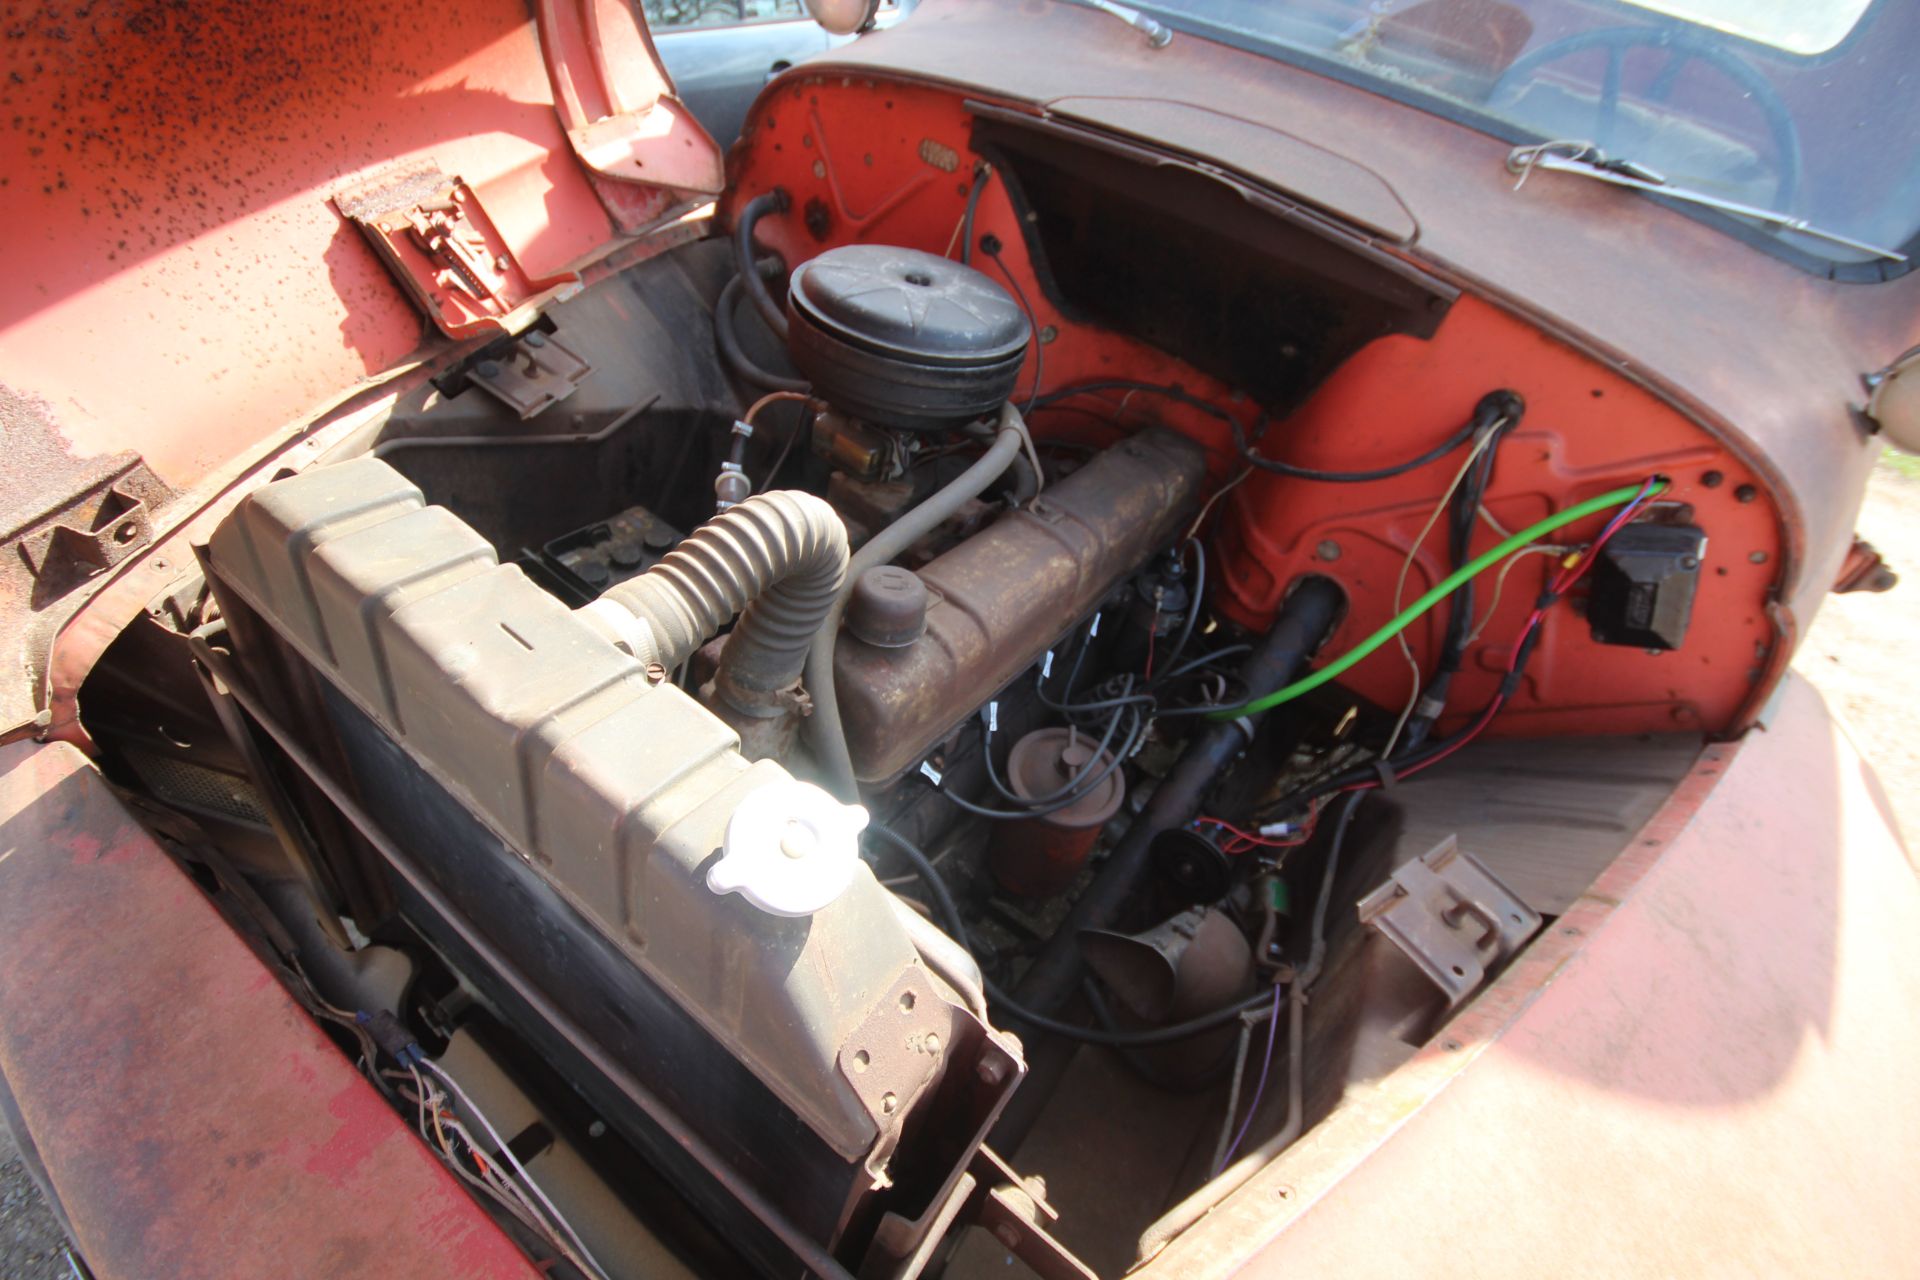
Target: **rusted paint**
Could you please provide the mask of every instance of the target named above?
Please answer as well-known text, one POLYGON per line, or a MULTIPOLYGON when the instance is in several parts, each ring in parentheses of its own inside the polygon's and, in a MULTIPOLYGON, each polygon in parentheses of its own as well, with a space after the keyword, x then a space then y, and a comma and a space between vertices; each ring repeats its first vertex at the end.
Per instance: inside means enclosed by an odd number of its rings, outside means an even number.
POLYGON ((529 275, 551 275, 604 248, 614 229, 567 142, 526 7, 517 0, 445 6, 421 1, 162 4, 101 0, 88 4, 48 3, 8 16, 0 53, 0 222, 10 229, 0 244, 0 382, 49 403, 69 451, 82 458, 136 447, 167 484, 184 489, 241 449, 326 398, 405 359, 422 341, 422 321, 364 241, 327 201, 340 184, 395 162, 432 163, 469 181, 529 275))
POLYGON ((1833 587, 1834 593, 1846 593, 1860 591, 1883 592, 1891 589, 1900 581, 1897 574, 1874 545, 1856 534, 1833 587))
MULTIPOLYGON (((389 371, 378 385, 363 386, 269 436, 262 445, 224 464, 169 508, 156 542, 64 601, 73 611, 61 619, 44 662, 45 676, 38 703, 46 708, 46 725, 36 732, 48 739, 69 742, 90 753, 94 746, 79 718, 79 689, 108 646, 159 592, 193 564, 192 545, 203 542, 240 497, 276 473, 306 469, 374 416, 384 413, 395 397, 421 385, 433 368, 414 364, 389 371)), ((588 289, 605 282, 618 272, 696 238, 705 230, 703 216, 675 223, 644 239, 630 242, 583 270, 583 283, 588 289)), ((0 681, 0 689, 12 694, 14 689, 0 681)))
MULTIPOLYGON (((1202 109, 1249 121, 1282 122, 1290 133, 1386 177, 1420 224, 1418 241, 1397 252, 1490 299, 1596 362, 1613 380, 1636 384, 1708 428, 1772 496, 1780 551, 1771 561, 1781 613, 1738 721, 1755 719, 1837 573, 1877 448, 1860 433, 1848 405, 1860 398, 1859 377, 1920 340, 1920 272, 1880 286, 1837 284, 1798 270, 1680 213, 1593 183, 1567 182, 1516 199, 1503 162, 1508 143, 1353 86, 1194 37, 1182 36, 1164 51, 1149 51, 1129 28, 1079 6, 1019 4, 1014 0, 925 0, 909 22, 804 65, 763 98, 747 123, 747 136, 796 116, 806 95, 877 83, 894 113, 926 85, 966 85, 968 97, 1036 111, 1071 98, 1069 114, 1099 126, 1105 100, 1128 108, 1126 133, 1151 138, 1159 128, 1141 102, 1166 101, 1170 116, 1202 109)), ((791 138, 739 148, 730 158, 731 202, 752 196, 772 173, 793 167, 791 138)), ((1897 79, 1906 42, 1890 32, 1861 51, 1884 61, 1855 73, 1897 79)), ((803 258, 818 249, 779 242, 769 221, 762 238, 803 258)), ((890 134, 894 118, 872 109, 869 129, 890 134)), ((933 248, 943 246, 958 214, 958 196, 933 248)), ((1234 168, 1244 156, 1214 153, 1207 159, 1234 168)), ((1809 64, 1804 83, 1825 75, 1809 64)))
MULTIPOLYGON (((1791 620, 1768 609, 1788 555, 1780 508, 1737 496, 1765 475, 1640 381, 1581 347, 1541 333, 1535 320, 1467 291, 1426 339, 1397 334, 1373 341, 1345 362, 1291 416, 1268 429, 1265 449, 1300 465, 1344 470, 1417 454, 1464 422, 1487 391, 1509 387, 1528 401, 1528 416, 1502 453, 1486 505, 1508 529, 1518 528, 1591 494, 1660 472, 1713 537, 1687 650, 1660 658, 1590 641, 1584 621, 1568 609, 1550 614, 1523 683, 1490 733, 1738 731, 1791 653, 1791 620)), ((762 219, 755 234, 794 263, 842 243, 875 238, 941 253, 954 237, 971 183, 920 181, 935 170, 919 157, 925 138, 959 147, 970 172, 973 118, 964 104, 980 95, 871 75, 854 77, 804 69, 781 80, 750 115, 748 141, 733 153, 731 201, 779 186, 801 207, 818 198, 831 213, 824 241, 792 217, 762 219), (876 158, 874 165, 834 163, 857 143, 876 158)), ((1353 603, 1324 652, 1341 653, 1388 620, 1398 570, 1458 461, 1359 486, 1320 484, 1256 472, 1218 504, 1209 555, 1212 605, 1234 621, 1262 629, 1303 573, 1336 577, 1353 603)), ((1253 421, 1255 407, 1177 358, 1067 313, 1045 289, 1004 182, 988 183, 977 208, 976 233, 997 235, 1005 246, 997 262, 1019 282, 1038 328, 1056 335, 1020 378, 1023 396, 1042 372, 1046 391, 1115 376, 1178 386, 1253 421)), ((1241 467, 1222 423, 1175 402, 1117 393, 1035 408, 1032 426, 1041 437, 1107 445, 1122 431, 1159 420, 1206 447, 1211 481, 1222 484, 1241 467)), ((1452 689, 1461 719, 1490 699, 1548 568, 1522 561, 1452 689)), ((1356 666, 1343 685, 1383 706, 1405 701, 1407 663, 1389 646, 1356 666)), ((1431 538, 1407 577, 1406 600, 1446 575, 1445 539, 1431 538)), ((1429 668, 1444 629, 1445 611, 1433 611, 1406 632, 1417 657, 1429 668)), ((997 64, 978 61, 971 74, 1004 83, 997 64)), ((842 699, 858 701, 858 678, 841 673, 842 699)), ((1478 528, 1475 551, 1488 549, 1500 535, 1478 528)), ((971 24, 949 27, 955 40, 978 39, 971 24)), ((1261 61, 1267 80, 1289 79, 1261 61)))
POLYGON ((1913 1101, 1907 1065, 1920 1050, 1920 887, 1875 779, 1809 686, 1791 676, 1769 731, 1705 752, 1675 794, 1592 889, 1432 1043, 1377 1087, 1359 1096, 1158 1256, 1145 1275, 1453 1274, 1467 1268, 1486 1280, 1554 1274, 1890 1275, 1910 1271, 1920 1231, 1906 1201, 1920 1170, 1920 1102, 1913 1101))
POLYGON ((89 1266, 100 1277, 200 1276, 530 1278, 539 1274, 281 987, 190 880, 133 820, 96 772, 71 746, 17 744, 0 750, 0 1064, 89 1266))

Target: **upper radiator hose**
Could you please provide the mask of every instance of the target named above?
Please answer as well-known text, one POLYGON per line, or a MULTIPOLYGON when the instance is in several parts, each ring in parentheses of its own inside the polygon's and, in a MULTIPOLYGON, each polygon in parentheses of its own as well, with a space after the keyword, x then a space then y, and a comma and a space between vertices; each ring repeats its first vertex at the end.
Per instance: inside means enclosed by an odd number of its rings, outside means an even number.
POLYGON ((585 608, 587 614, 602 621, 638 659, 674 669, 740 611, 745 610, 726 644, 716 681, 721 694, 735 704, 763 702, 797 683, 815 634, 833 606, 848 572, 849 552, 846 530, 839 515, 822 499, 802 491, 781 490, 752 496, 701 527, 649 571, 615 586, 585 608))

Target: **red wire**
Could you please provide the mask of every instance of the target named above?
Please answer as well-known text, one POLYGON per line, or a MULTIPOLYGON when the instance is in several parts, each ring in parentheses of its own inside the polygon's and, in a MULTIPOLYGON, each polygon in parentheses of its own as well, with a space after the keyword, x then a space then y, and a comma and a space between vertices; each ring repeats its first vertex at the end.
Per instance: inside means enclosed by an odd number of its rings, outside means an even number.
POLYGON ((1296 847, 1307 842, 1312 836, 1312 818, 1298 838, 1282 840, 1248 832, 1222 819, 1209 816, 1200 816, 1196 821, 1214 824, 1236 837, 1222 846, 1222 852, 1239 853, 1255 847, 1283 848, 1296 847))
MULTIPOLYGON (((1547 593, 1556 601, 1591 569, 1603 547, 1646 501, 1653 491, 1656 482, 1650 478, 1636 497, 1613 517, 1575 563, 1562 569, 1547 593)), ((1498 694, 1488 705, 1469 730, 1456 741, 1429 758, 1394 772, 1397 780, 1410 777, 1446 759, 1475 739, 1485 730, 1505 704, 1505 694, 1498 694)), ((1510 652, 1505 672, 1510 676, 1514 673, 1528 638, 1544 619, 1545 607, 1535 605, 1510 652)), ((1364 782, 1341 788, 1342 794, 1379 787, 1379 782, 1364 782)))

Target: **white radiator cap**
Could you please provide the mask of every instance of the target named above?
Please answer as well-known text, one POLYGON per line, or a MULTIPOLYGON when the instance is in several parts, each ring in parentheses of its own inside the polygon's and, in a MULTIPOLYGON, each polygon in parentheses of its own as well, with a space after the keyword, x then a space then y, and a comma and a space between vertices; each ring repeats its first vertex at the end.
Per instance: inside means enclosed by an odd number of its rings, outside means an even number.
POLYGON ((859 858, 858 838, 870 819, 864 807, 843 804, 814 784, 785 779, 752 791, 737 805, 727 824, 723 856, 708 869, 707 886, 717 893, 738 892, 755 906, 775 916, 807 917, 833 903, 851 884, 859 858))

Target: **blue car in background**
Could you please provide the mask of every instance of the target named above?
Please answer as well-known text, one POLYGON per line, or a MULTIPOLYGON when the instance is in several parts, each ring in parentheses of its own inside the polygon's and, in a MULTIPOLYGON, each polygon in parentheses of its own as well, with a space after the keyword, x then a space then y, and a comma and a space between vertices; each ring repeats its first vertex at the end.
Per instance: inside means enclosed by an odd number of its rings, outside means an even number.
MULTIPOLYGON (((728 148, 738 137, 749 106, 770 78, 801 61, 856 37, 831 35, 808 16, 801 0, 642 0, 642 9, 660 55, 683 100, 716 141, 728 148)), ((916 0, 883 0, 875 25, 885 27, 908 16, 916 0)))

